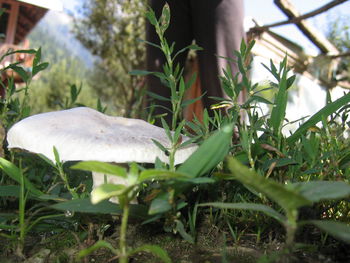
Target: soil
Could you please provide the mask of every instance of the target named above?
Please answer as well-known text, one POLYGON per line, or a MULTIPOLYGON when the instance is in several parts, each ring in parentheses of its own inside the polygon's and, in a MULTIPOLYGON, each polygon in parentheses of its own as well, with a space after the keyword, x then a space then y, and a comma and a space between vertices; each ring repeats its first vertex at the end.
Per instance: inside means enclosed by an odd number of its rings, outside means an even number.
MULTIPOLYGON (((190 244, 179 236, 172 233, 166 233, 160 224, 146 225, 141 225, 138 223, 130 223, 128 229, 128 237, 129 247, 134 248, 146 244, 158 245, 167 251, 173 263, 229 263, 286 262, 290 263, 299 262, 312 263, 323 262, 328 263, 343 262, 341 263, 350 262, 346 259, 340 260, 335 260, 331 255, 326 256, 316 250, 311 251, 301 250, 292 254, 281 256, 283 243, 274 239, 267 242, 261 242, 256 246, 256 238, 248 235, 242 237, 237 243, 229 239, 229 235, 224 235, 217 227, 204 224, 198 228, 196 245, 190 244), (270 261, 264 261, 265 256, 269 256, 270 261)), ((99 249, 86 258, 81 261, 76 261, 76 256, 80 250, 90 246, 99 239, 97 228, 102 226, 95 224, 90 230, 86 236, 80 236, 74 232, 64 232, 50 236, 27 236, 24 251, 25 258, 16 248, 10 249, 10 243, 5 239, 0 236, 0 242, 5 245, 0 248, 0 263, 15 263, 19 262, 34 263, 70 263, 81 262, 86 263, 90 262, 95 263, 117 263, 119 259, 107 249, 99 249)), ((139 253, 130 259, 130 263, 158 263, 162 262, 157 258, 145 253, 139 253)), ((110 233, 105 233, 104 240, 109 242, 116 248, 118 245, 118 223, 111 228, 110 233)))

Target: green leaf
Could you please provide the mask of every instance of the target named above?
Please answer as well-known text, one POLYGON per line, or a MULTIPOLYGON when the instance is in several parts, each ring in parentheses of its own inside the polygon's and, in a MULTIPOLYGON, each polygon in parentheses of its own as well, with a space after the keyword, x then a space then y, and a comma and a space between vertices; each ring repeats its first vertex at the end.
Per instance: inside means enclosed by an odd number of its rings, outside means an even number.
POLYGON ((153 10, 149 9, 150 10, 146 12, 145 15, 146 17, 153 26, 155 26, 157 24, 157 20, 155 14, 153 10))
POLYGON ((153 72, 142 70, 133 70, 129 72, 130 75, 139 76, 144 76, 152 74, 153 72))
POLYGON ((296 75, 293 75, 287 79, 287 89, 289 89, 293 84, 296 78, 296 75))
POLYGON ((44 155, 42 154, 36 154, 49 165, 52 167, 55 167, 55 163, 44 155))
POLYGON ((19 197, 20 186, 16 185, 7 185, 5 186, 0 186, 0 196, 3 197, 19 197))
POLYGON ((104 248, 108 249, 113 253, 117 255, 120 252, 112 246, 109 242, 102 240, 100 240, 96 242, 96 243, 89 247, 80 251, 79 250, 78 258, 81 258, 89 255, 95 251, 99 249, 104 248))
POLYGON ((171 101, 171 99, 164 97, 152 92, 148 91, 147 90, 147 94, 151 97, 158 100, 165 101, 171 101))
POLYGON ((49 63, 45 62, 43 63, 42 63, 34 67, 33 66, 32 75, 33 77, 38 73, 41 71, 45 70, 49 65, 49 63))
POLYGON ((288 144, 292 144, 300 138, 307 130, 313 126, 315 126, 318 122, 322 121, 322 118, 325 118, 334 113, 343 106, 349 104, 350 102, 350 92, 345 95, 337 100, 333 102, 328 104, 311 117, 304 123, 290 136, 287 139, 288 144))
POLYGON ((274 106, 271 112, 271 115, 269 120, 269 124, 272 128, 274 133, 276 136, 280 135, 281 130, 285 116, 287 103, 288 96, 287 89, 287 70, 285 67, 282 74, 282 77, 279 83, 279 89, 274 102, 274 106))
POLYGON ((92 204, 96 204, 104 200, 108 199, 112 197, 117 197, 124 194, 125 193, 127 188, 125 185, 117 184, 103 184, 98 187, 94 189, 91 193, 91 200, 92 204))
POLYGON ((194 178, 190 177, 192 178, 179 178, 177 179, 183 182, 186 182, 194 184, 201 184, 212 183, 216 182, 216 180, 212 178, 206 177, 198 177, 194 178))
POLYGON ((189 49, 197 51, 199 50, 203 50, 204 49, 196 44, 192 44, 188 46, 189 49))
POLYGON ((157 48, 161 49, 161 46, 157 44, 153 43, 143 39, 138 39, 140 38, 136 39, 138 42, 146 43, 147 44, 157 48))
POLYGON ((53 147, 53 151, 55 159, 55 161, 57 165, 61 165, 62 164, 60 158, 59 154, 56 147, 54 145, 53 147))
POLYGON ((142 252, 147 252, 152 254, 156 256, 166 263, 171 263, 171 260, 167 252, 160 247, 156 245, 151 245, 145 244, 147 245, 143 245, 130 251, 128 255, 130 256, 137 253, 142 252))
POLYGON ((172 137, 169 125, 167 123, 164 119, 165 118, 161 118, 161 120, 162 126, 170 142, 171 140, 172 142, 172 137))
POLYGON ((36 51, 35 56, 33 62, 33 68, 38 65, 41 60, 41 47, 38 47, 40 48, 36 51))
POLYGON ((172 208, 168 200, 168 194, 166 194, 156 198, 153 200, 152 200, 148 213, 150 215, 152 215, 166 212, 168 211, 172 208))
POLYGON ((29 78, 29 76, 27 72, 21 67, 19 67, 15 65, 9 65, 9 68, 13 69, 19 76, 20 74, 20 76, 24 82, 28 82, 29 78))
POLYGON ((152 141, 162 152, 167 153, 168 151, 161 143, 156 140, 152 139, 151 138, 152 141))
POLYGON ((225 125, 222 129, 218 131, 206 140, 203 143, 178 169, 178 172, 190 175, 192 177, 197 177, 207 172, 214 167, 221 161, 223 160, 228 153, 230 146, 232 135, 233 129, 233 125, 225 125))
MULTIPOLYGON (((108 201, 107 200, 99 202, 98 204, 92 204, 90 198, 85 198, 83 199, 76 199, 58 203, 50 206, 51 208, 62 211, 67 211, 83 213, 100 214, 105 214, 120 215, 123 211, 119 205, 108 201)), ((135 218, 146 219, 148 218, 147 211, 148 213, 148 208, 143 205, 138 205, 130 204, 130 216, 135 218)))
POLYGON ((337 221, 319 220, 310 220, 306 221, 303 221, 302 224, 312 224, 316 226, 322 230, 326 232, 337 239, 338 239, 347 243, 350 244, 350 226, 344 223, 336 222, 337 221))
POLYGON ((179 233, 183 239, 192 244, 195 244, 195 241, 193 237, 187 233, 182 222, 180 220, 176 220, 176 229, 179 233))
POLYGON ((163 32, 165 32, 168 27, 170 23, 170 8, 168 4, 166 3, 163 7, 161 16, 159 20, 160 22, 161 27, 163 32))
POLYGON ((75 84, 71 85, 70 89, 70 93, 71 99, 72 101, 76 101, 77 97, 79 93, 75 84))
POLYGON ((119 206, 119 205, 112 203, 106 200, 101 202, 97 204, 92 204, 90 198, 86 198, 82 199, 76 199, 58 203, 50 206, 52 208, 58 210, 64 211, 79 212, 84 213, 105 214, 122 214, 122 210, 119 206))
MULTIPOLYGON (((0 168, 12 179, 19 183, 21 182, 22 171, 16 166, 10 162, 5 159, 0 157, 0 168)), ((23 178, 24 182, 24 187, 32 193, 33 195, 38 196, 42 195, 44 193, 39 190, 25 177, 23 178)))
POLYGON ((178 172, 174 172, 166 170, 158 170, 152 169, 148 169, 141 172, 138 181, 140 183, 145 181, 154 180, 166 180, 182 178, 189 178, 189 176, 178 172))
POLYGON ((310 181, 308 182, 304 182, 296 183, 292 184, 293 188, 299 191, 300 194, 309 200, 313 202, 318 202, 322 200, 328 200, 345 198, 350 196, 350 186, 348 183, 339 181, 310 181))
POLYGON ((7 56, 9 56, 16 53, 34 54, 38 51, 34 50, 35 49, 29 49, 27 50, 13 50, 9 52, 7 52, 3 55, 0 57, 0 61, 1 61, 7 56))
POLYGON ((0 229, 5 230, 14 230, 19 226, 13 225, 8 225, 0 224, 0 229))
POLYGON ((210 206, 219 208, 224 209, 228 209, 249 210, 262 212, 271 217, 282 223, 286 222, 286 218, 275 210, 268 206, 260 204, 248 203, 225 203, 215 202, 211 202, 209 203, 203 203, 198 205, 201 206, 210 206))
POLYGON ((275 159, 276 158, 268 160, 264 163, 263 168, 265 171, 269 169, 272 163, 275 163, 275 167, 281 167, 285 166, 298 164, 294 159, 288 158, 281 158, 275 159))
POLYGON ((36 198, 43 201, 51 200, 52 201, 67 201, 66 199, 59 196, 60 195, 52 194, 44 194, 42 195, 36 197, 36 198))
MULTIPOLYGON (((19 197, 20 190, 20 186, 18 185, 6 185, 4 186, 0 186, 0 197, 19 197)), ((27 198, 32 199, 37 198, 41 199, 41 196, 37 196, 32 194, 33 193, 29 193, 27 197, 27 198)))
POLYGON ((96 161, 84 161, 76 164, 70 167, 72 169, 76 169, 94 172, 111 175, 115 175, 123 178, 127 178, 127 172, 125 168, 115 165, 107 163, 96 161))
POLYGON ((291 189, 287 189, 285 186, 274 181, 258 175, 247 167, 243 165, 238 161, 233 158, 228 158, 228 166, 231 172, 232 172, 232 176, 225 177, 228 179, 235 179, 239 181, 248 187, 253 189, 258 192, 262 193, 278 204, 286 211, 291 211, 303 206, 312 204, 312 202, 300 194, 295 190, 291 189))

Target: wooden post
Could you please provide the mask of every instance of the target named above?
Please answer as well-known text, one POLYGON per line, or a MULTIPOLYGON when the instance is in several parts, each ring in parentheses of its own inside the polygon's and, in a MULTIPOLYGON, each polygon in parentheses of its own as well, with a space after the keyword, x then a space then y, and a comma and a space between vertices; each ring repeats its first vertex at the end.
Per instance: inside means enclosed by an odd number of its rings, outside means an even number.
MULTIPOLYGON (((296 23, 297 27, 320 49, 322 53, 329 54, 327 53, 334 54, 338 54, 339 52, 337 48, 325 37, 314 28, 311 24, 304 20, 300 20, 302 21, 296 23)), ((296 9, 291 3, 289 0, 274 0, 274 3, 286 14, 289 19, 293 19, 300 16, 299 12, 296 9)))
MULTIPOLYGON (((201 96, 202 95, 199 70, 198 60, 197 56, 189 59, 189 66, 188 64, 189 69, 189 73, 185 75, 185 80, 188 81, 191 77, 193 73, 197 73, 197 77, 196 80, 192 86, 190 87, 185 96, 185 99, 193 99, 201 96)), ((201 100, 199 100, 187 106, 184 111, 184 118, 189 121, 193 121, 195 115, 199 121, 203 121, 203 104, 201 100)))
POLYGON ((2 3, 7 3, 11 5, 11 9, 9 12, 9 19, 7 28, 6 37, 5 43, 9 44, 13 44, 14 42, 16 31, 18 17, 19 9, 19 3, 16 1, 5 1, 2 3))

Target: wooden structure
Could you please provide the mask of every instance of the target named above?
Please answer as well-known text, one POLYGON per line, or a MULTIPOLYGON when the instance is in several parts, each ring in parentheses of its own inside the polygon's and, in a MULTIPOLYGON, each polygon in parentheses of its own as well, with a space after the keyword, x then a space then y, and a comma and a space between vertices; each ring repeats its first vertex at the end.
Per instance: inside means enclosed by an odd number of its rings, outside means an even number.
POLYGON ((57 0, 43 1, 45 0, 0 0, 0 8, 4 9, 4 12, 0 18, 0 34, 3 34, 4 38, 0 40, 0 44, 13 44, 17 45, 24 40, 27 34, 29 33, 45 14, 49 9, 62 10, 62 4, 57 0))
POLYGON ((288 62, 295 72, 303 75, 311 79, 320 85, 327 88, 332 88, 339 86, 343 88, 350 89, 350 83, 347 81, 339 81, 334 78, 334 73, 337 69, 342 55, 336 47, 320 32, 309 23, 306 19, 319 14, 347 1, 348 0, 335 0, 315 10, 303 15, 301 15, 289 0, 274 0, 274 2, 288 18, 288 20, 268 25, 260 26, 257 25, 248 31, 248 37, 257 41, 255 48, 252 50, 254 55, 270 58, 275 62, 281 61, 286 54, 288 54, 288 62), (288 24, 295 24, 299 29, 320 51, 319 56, 311 56, 304 53, 302 49, 296 44, 270 31, 270 28, 288 24))

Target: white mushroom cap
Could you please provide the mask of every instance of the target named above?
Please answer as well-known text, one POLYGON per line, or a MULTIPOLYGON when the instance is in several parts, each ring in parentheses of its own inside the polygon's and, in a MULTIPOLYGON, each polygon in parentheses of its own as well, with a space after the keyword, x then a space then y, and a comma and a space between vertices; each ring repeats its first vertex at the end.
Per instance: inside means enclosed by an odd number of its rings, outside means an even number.
MULTIPOLYGON (((35 115, 22 120, 14 125, 9 131, 7 136, 8 148, 20 148, 35 153, 43 154, 48 158, 54 161, 53 145, 55 146, 62 161, 86 161, 90 160, 106 162, 125 163, 129 162, 150 163, 154 163, 157 157, 164 162, 168 162, 168 157, 156 146, 152 140, 156 140, 166 147, 170 147, 170 142, 166 135, 164 129, 150 124, 142 120, 119 117, 111 117, 89 108, 82 107, 72 109, 46 113, 35 115)), ((175 165, 184 162, 197 148, 196 144, 191 144, 176 151, 175 158, 175 165)), ((182 141, 188 140, 187 136, 182 136, 182 141)))

